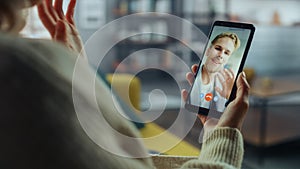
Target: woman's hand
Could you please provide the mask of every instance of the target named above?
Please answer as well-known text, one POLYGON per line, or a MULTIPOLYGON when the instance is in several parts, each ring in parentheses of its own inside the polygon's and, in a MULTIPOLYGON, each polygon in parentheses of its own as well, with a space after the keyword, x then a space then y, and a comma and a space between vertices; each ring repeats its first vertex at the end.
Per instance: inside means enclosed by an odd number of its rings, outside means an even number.
MULTIPOLYGON (((227 127, 236 128, 240 130, 242 127, 243 122, 247 111, 248 111, 249 105, 249 99, 248 101, 250 87, 246 79, 246 76, 244 72, 243 72, 239 74, 236 84, 237 86, 237 92, 236 97, 227 107, 222 115, 219 120, 214 118, 210 118, 206 116, 202 115, 198 115, 199 119, 200 119, 204 126, 205 132, 208 132, 212 130, 216 127, 227 127)), ((193 65, 192 68, 192 72, 187 73, 186 78, 191 86, 195 79, 194 77, 198 67, 197 65, 193 65)), ((184 100, 187 100, 188 95, 188 91, 184 89, 183 91, 182 89, 182 96, 184 100)))
POLYGON ((65 15, 62 8, 63 2, 63 0, 55 0, 55 2, 53 6, 52 0, 43 0, 38 6, 38 10, 39 16, 43 24, 49 32, 52 38, 57 41, 62 43, 68 48, 78 54, 80 53, 83 47, 83 44, 81 38, 75 25, 73 15, 74 17, 74 11, 76 3, 76 0, 70 0, 66 14, 65 15))
POLYGON ((246 76, 244 72, 243 72, 239 74, 236 84, 237 86, 237 90, 236 97, 227 107, 221 117, 217 125, 217 127, 227 127, 236 128, 240 130, 241 130, 244 119, 249 107, 249 96, 250 86, 246 80, 246 76))

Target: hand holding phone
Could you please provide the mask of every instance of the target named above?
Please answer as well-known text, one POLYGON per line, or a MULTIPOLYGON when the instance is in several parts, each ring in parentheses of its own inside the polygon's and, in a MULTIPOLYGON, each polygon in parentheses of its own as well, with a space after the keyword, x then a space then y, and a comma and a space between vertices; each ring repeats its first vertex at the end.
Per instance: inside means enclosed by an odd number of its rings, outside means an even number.
MULTIPOLYGON (((244 72, 238 76, 236 84, 237 86, 237 90, 236 97, 228 106, 220 118, 220 120, 214 118, 210 118, 201 114, 198 114, 198 116, 204 126, 206 132, 208 132, 216 127, 230 127, 234 128, 241 129, 243 122, 244 119, 249 106, 249 98, 248 100, 250 87, 246 79, 246 76, 244 72)), ((192 85, 195 79, 194 76, 195 75, 198 68, 198 65, 194 64, 191 68, 192 68, 192 71, 187 73, 187 81, 192 85)), ((187 100, 189 92, 186 89, 182 90, 182 99, 187 100)))
MULTIPOLYGON (((250 88, 248 83, 246 79, 245 73, 241 73, 237 78, 237 84, 238 88, 237 91, 237 96, 228 106, 220 118, 221 119, 210 118, 206 118, 206 120, 202 121, 205 129, 205 132, 208 133, 217 127, 226 127, 235 128, 241 130, 247 112, 249 107, 249 101, 248 96, 249 98, 249 92, 250 88)), ((203 115, 199 115, 199 117, 202 116, 203 118, 203 115)))
POLYGON ((198 67, 194 82, 188 96, 185 106, 187 110, 203 115, 207 115, 210 109, 217 112, 223 112, 228 103, 235 99, 236 87, 234 84, 236 82, 237 74, 242 71, 253 36, 255 30, 254 26, 250 24, 229 22, 220 21, 216 21, 213 26, 209 36, 209 41, 206 46, 203 58, 198 67))

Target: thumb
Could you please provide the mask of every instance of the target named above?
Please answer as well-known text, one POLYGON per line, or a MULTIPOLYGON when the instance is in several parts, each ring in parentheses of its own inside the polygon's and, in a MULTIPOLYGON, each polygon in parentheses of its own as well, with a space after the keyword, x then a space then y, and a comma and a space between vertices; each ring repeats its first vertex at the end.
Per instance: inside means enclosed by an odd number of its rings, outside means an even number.
POLYGON ((246 75, 245 72, 241 72, 239 76, 236 84, 237 85, 237 89, 236 100, 237 100, 245 102, 245 101, 248 102, 248 98, 250 89, 250 85, 248 83, 246 79, 246 75))

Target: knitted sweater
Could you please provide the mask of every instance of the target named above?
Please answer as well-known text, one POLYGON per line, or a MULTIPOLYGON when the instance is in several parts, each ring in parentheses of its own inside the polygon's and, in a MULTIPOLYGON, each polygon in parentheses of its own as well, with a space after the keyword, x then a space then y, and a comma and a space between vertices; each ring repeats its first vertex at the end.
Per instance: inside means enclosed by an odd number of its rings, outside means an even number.
POLYGON ((189 161, 182 166, 182 168, 187 168, 212 169, 241 168, 242 159, 243 155, 243 145, 242 136, 240 132, 236 129, 228 128, 218 128, 213 131, 205 140, 201 150, 201 155, 200 153, 199 159, 189 161))
POLYGON ((208 136, 207 133, 204 137, 204 141, 201 150, 200 157, 192 157, 160 156, 153 156, 154 165, 159 169, 169 169, 180 168, 184 169, 188 168, 201 169, 230 169, 241 168, 241 164, 243 155, 243 145, 242 136, 240 132, 236 129, 228 128, 217 128, 208 136))

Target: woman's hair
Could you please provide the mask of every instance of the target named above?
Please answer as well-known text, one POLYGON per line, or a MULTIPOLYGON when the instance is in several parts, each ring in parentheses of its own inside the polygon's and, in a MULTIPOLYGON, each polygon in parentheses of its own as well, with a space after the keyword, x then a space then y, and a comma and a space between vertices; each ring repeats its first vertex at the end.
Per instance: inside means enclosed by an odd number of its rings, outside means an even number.
POLYGON ((42 0, 1 0, 0 3, 0 31, 5 32, 10 32, 17 29, 23 25, 24 19, 22 16, 22 9, 23 11, 25 7, 26 8, 36 4, 42 0))
POLYGON ((21 5, 18 0, 1 0, 0 3, 0 27, 1 31, 9 31, 13 29, 16 26, 18 18, 18 10, 20 10, 20 8, 17 8, 15 7, 21 5), (16 2, 18 3, 15 3, 16 2))

